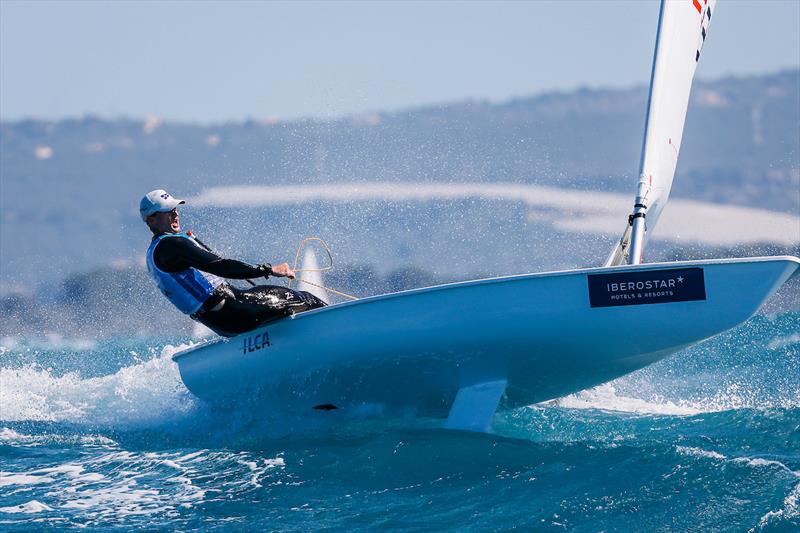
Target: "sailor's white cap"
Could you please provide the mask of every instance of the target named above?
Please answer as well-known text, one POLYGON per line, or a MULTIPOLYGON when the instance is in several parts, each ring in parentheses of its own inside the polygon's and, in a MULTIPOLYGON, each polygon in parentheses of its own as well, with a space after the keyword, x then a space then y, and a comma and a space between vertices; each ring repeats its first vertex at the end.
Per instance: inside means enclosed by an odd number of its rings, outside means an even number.
POLYGON ((184 200, 176 199, 163 189, 158 189, 149 192, 140 200, 140 213, 143 220, 157 212, 168 212, 181 204, 185 204, 184 200))

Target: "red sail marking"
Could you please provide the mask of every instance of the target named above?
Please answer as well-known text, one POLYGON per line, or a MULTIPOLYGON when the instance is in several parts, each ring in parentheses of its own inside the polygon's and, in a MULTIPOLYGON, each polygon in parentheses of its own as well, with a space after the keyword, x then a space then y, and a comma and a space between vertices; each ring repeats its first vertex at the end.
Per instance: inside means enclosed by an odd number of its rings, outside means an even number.
POLYGON ((702 7, 699 1, 697 0, 693 0, 693 4, 696 9, 697 9, 698 13, 702 13, 702 7))

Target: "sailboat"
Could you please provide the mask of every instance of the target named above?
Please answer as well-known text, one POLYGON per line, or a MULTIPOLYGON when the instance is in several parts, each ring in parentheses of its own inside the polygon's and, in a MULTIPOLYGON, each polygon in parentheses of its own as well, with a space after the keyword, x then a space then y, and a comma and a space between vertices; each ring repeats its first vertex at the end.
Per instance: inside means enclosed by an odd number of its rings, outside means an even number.
POLYGON ((633 372, 748 320, 786 280, 800 272, 800 258, 788 256, 643 263, 645 245, 666 205, 679 154, 692 81, 715 8, 715 0, 668 0, 661 3, 636 197, 621 239, 602 266, 461 282, 365 298, 295 315, 234 338, 210 340, 173 355, 185 384, 194 395, 215 405, 307 416, 365 416, 437 418, 447 428, 488 431, 494 412, 542 402, 590 388, 633 372))

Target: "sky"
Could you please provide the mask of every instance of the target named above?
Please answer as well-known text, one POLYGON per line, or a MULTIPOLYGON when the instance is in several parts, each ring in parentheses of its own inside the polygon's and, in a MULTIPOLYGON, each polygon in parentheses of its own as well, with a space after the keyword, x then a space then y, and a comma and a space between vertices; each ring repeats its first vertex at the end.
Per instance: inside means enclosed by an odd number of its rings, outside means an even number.
MULTIPOLYGON (((0 0, 0 120, 76 118, 89 114, 106 118, 158 116, 162 119, 204 123, 258 119, 327 118, 417 107, 472 99, 497 102, 554 90, 571 90, 581 87, 627 87, 648 82, 658 14, 658 1, 575 0, 496 2, 403 2, 115 1, 36 1, 0 0)), ((800 0, 719 0, 697 73, 701 79, 772 72, 800 66, 800 0)))

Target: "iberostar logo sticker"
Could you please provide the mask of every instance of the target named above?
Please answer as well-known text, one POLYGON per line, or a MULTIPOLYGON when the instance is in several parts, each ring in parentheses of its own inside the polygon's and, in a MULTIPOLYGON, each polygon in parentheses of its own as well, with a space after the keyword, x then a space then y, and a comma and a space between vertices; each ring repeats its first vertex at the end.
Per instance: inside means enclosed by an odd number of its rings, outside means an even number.
POLYGON ((703 268, 688 268, 684 269, 650 270, 636 272, 588 275, 589 298, 591 307, 604 307, 690 301, 706 299, 703 268))

